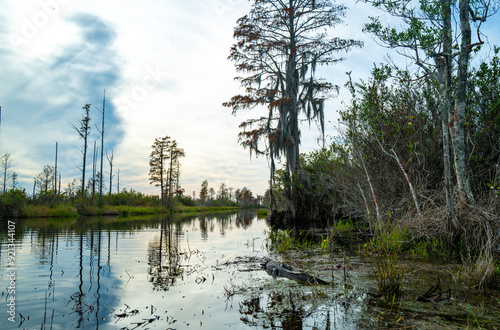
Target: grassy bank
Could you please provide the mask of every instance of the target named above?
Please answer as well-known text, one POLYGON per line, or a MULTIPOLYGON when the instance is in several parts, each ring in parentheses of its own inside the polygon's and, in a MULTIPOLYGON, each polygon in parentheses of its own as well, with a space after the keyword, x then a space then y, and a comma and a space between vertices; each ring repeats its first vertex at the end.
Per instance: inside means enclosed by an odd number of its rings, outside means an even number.
POLYGON ((176 213, 205 212, 211 212, 230 211, 234 211, 239 210, 242 208, 239 206, 193 206, 177 205, 173 207, 172 212, 176 213))
POLYGON ((124 205, 99 207, 95 206, 84 206, 80 204, 77 205, 63 204, 49 206, 47 205, 26 205, 20 217, 25 218, 73 218, 81 216, 96 216, 100 215, 115 216, 148 215, 171 213, 192 213, 209 212, 236 211, 242 208, 235 206, 191 206, 177 205, 172 208, 153 206, 132 206, 124 205))
POLYGON ((46 205, 26 205, 24 208, 23 217, 28 218, 72 218, 80 216, 77 210, 74 206, 67 204, 62 204, 60 205, 56 205, 52 206, 46 205))

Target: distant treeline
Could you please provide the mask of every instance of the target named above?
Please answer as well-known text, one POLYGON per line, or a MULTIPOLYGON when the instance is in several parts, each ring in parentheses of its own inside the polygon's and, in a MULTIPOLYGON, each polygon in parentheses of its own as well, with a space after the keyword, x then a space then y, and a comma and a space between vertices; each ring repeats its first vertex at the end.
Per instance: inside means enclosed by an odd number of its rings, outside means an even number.
MULTIPOLYGON (((132 189, 124 189, 119 193, 106 194, 102 197, 103 205, 99 206, 99 199, 97 193, 93 199, 91 194, 84 199, 78 194, 56 193, 50 190, 33 195, 28 195, 24 189, 12 188, 0 193, 0 218, 23 217, 30 216, 34 214, 43 215, 62 216, 78 214, 119 214, 116 207, 124 206, 149 208, 155 212, 167 212, 188 207, 235 207, 242 208, 263 206, 264 200, 262 196, 254 197, 251 191, 246 188, 236 190, 234 196, 216 194, 209 196, 204 200, 194 198, 180 194, 173 196, 169 204, 163 206, 159 195, 147 195, 132 189), (51 210, 50 212, 43 210, 51 210)), ((143 210, 144 213, 149 213, 143 210)))

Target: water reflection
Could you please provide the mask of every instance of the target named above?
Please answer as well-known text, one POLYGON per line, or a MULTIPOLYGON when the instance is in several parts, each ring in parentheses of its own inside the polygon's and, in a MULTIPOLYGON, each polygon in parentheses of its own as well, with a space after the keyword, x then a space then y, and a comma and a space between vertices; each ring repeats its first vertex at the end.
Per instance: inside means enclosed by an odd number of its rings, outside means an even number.
MULTIPOLYGON (((249 275, 239 276, 236 266, 229 272, 219 266, 249 248, 241 243, 254 239, 255 235, 261 235, 266 225, 260 222, 258 232, 250 231, 254 217, 253 212, 243 212, 239 214, 221 214, 179 218, 159 217, 145 219, 101 218, 78 220, 27 220, 18 222, 16 228, 18 287, 16 293, 16 323, 11 323, 4 317, 0 317, 0 329, 30 328, 53 329, 83 328, 87 329, 132 328, 142 325, 154 328, 165 328, 165 324, 176 324, 179 329, 193 322, 193 314, 198 318, 197 323, 205 329, 220 328, 218 320, 222 312, 227 324, 236 325, 240 323, 238 310, 226 310, 223 296, 224 288, 230 281, 240 285, 249 275)), ((0 286, 6 288, 9 268, 5 267, 7 238, 6 233, 0 230, 0 286)), ((2 297, 8 299, 4 290, 2 297)), ((259 252, 249 251, 253 255, 259 252)))
MULTIPOLYGON (((102 257, 103 233, 101 227, 96 230, 92 229, 88 232, 81 231, 78 233, 51 231, 42 230, 37 232, 31 230, 30 237, 31 254, 36 257, 36 264, 43 266, 36 268, 45 270, 48 265, 48 272, 42 272, 37 275, 37 280, 32 280, 33 284, 44 283, 43 279, 47 277, 44 295, 43 326, 53 326, 55 309, 57 304, 56 299, 62 293, 59 289, 59 283, 67 284, 68 280, 74 283, 73 279, 67 277, 74 272, 62 267, 59 274, 55 274, 54 270, 59 252, 65 252, 66 248, 76 248, 76 256, 77 261, 76 270, 77 274, 73 292, 67 297, 64 305, 70 310, 70 314, 76 315, 75 326, 79 328, 90 327, 98 327, 101 319, 111 311, 101 307, 101 277, 110 275, 109 271, 111 247, 111 232, 107 232, 107 255, 105 260, 107 264, 102 264, 102 257), (59 249, 60 234, 66 242, 65 248, 59 249), (104 274, 103 266, 107 268, 108 272, 104 274)), ((29 308, 26 315, 33 317, 29 308)))
POLYGON ((162 220, 160 227, 160 236, 153 239, 148 246, 148 280, 152 283, 155 290, 161 290, 166 291, 175 284, 176 279, 182 275, 183 271, 181 267, 180 242, 179 237, 182 236, 182 225, 179 223, 173 223, 172 221, 162 220))
MULTIPOLYGON (((102 282, 104 278, 108 279, 107 283, 116 283, 117 281, 111 274, 111 253, 118 250, 118 231, 113 232, 109 229, 105 231, 98 225, 87 230, 87 225, 70 228, 49 225, 42 220, 33 227, 41 226, 38 230, 29 227, 32 221, 17 222, 16 245, 17 289, 15 293, 17 304, 17 314, 15 323, 0 318, 0 328, 5 329, 20 327, 56 328, 99 328, 100 322, 113 312, 108 306, 110 302, 117 298, 105 293, 105 300, 103 305, 102 282), (64 318, 64 326, 59 322, 64 318), (112 240, 116 240, 113 248, 112 240)), ((6 236, 0 235, 0 246, 7 244, 6 236)), ((4 273, 10 271, 8 266, 2 269, 2 283, 5 278, 4 273)))
POLYGON ((208 233, 215 231, 215 222, 218 222, 218 227, 222 236, 225 236, 227 232, 233 230, 235 226, 237 228, 248 229, 251 225, 255 217, 255 212, 249 211, 243 211, 235 214, 233 213, 219 213, 207 215, 202 215, 197 217, 200 223, 199 225, 201 230, 202 236, 205 240, 208 237, 208 233))
MULTIPOLYGON (((16 323, 7 321, 5 307, 10 295, 7 291, 10 268, 6 266, 9 237, 5 229, 0 229, 0 291, 3 302, 0 309, 0 329, 137 329, 141 328, 210 329, 273 329, 338 329, 392 327, 413 327, 466 326, 467 314, 459 309, 455 317, 445 305, 440 311, 417 312, 402 305, 395 311, 367 301, 366 288, 377 284, 373 278, 360 271, 350 271, 349 276, 342 276, 330 267, 338 262, 346 263, 345 257, 340 251, 327 255, 303 253, 289 254, 306 267, 324 271, 322 276, 335 276, 332 286, 306 286, 287 279, 270 277, 260 265, 264 257, 268 257, 265 230, 269 229, 264 220, 257 220, 250 211, 236 214, 222 214, 187 217, 123 218, 101 218, 78 220, 30 220, 16 223, 16 323), (406 313, 406 321, 398 316, 400 312, 406 313)), ((347 261, 350 266, 359 269, 369 264, 352 255, 347 261)), ((492 309, 497 303, 498 293, 492 292, 487 304, 492 309)))

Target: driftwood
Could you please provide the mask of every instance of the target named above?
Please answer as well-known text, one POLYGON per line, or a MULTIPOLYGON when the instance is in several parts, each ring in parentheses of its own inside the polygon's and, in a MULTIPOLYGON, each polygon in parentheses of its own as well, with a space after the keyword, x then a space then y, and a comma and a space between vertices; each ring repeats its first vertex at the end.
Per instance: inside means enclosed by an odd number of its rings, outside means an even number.
POLYGON ((284 277, 303 282, 310 284, 330 285, 330 283, 306 273, 294 270, 293 268, 289 266, 275 261, 270 259, 261 264, 266 270, 268 274, 273 276, 284 277))

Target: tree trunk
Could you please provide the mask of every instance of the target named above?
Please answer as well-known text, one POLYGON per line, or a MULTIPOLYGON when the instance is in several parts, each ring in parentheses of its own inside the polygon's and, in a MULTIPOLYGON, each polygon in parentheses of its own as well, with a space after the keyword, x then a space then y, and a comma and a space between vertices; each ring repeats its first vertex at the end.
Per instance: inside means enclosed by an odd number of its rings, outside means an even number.
POLYGON ((93 158, 93 168, 92 187, 92 202, 94 203, 95 198, 96 186, 96 156, 98 151, 96 145, 96 141, 94 141, 93 158))
POLYGON ((294 20, 295 16, 293 0, 289 0, 288 15, 289 15, 288 22, 289 36, 290 40, 288 52, 288 58, 286 64, 286 72, 285 103, 286 115, 281 117, 286 126, 284 130, 285 134, 285 139, 284 143, 287 151, 287 164, 289 175, 289 180, 290 186, 289 193, 290 205, 289 209, 294 219, 299 205, 296 205, 296 196, 292 183, 300 163, 299 158, 300 153, 299 149, 300 141, 300 136, 298 116, 298 101, 297 103, 299 78, 297 70, 296 41, 295 21, 294 20))
POLYGON ((173 160, 174 156, 173 151, 173 147, 170 152, 170 164, 169 168, 168 185, 168 201, 169 205, 171 201, 172 189, 172 182, 173 160))
POLYGON ((58 142, 56 142, 56 149, 55 158, 54 175, 54 195, 57 195, 57 174, 58 156, 58 142))
POLYGON ((451 0, 447 0, 443 3, 444 43, 443 51, 444 56, 436 58, 436 63, 438 67, 438 79, 440 83, 440 87, 442 112, 443 155, 445 190, 448 213, 456 233, 458 233, 461 227, 455 211, 452 191, 451 172, 450 157, 449 116, 448 116, 451 106, 451 90, 452 86, 451 67, 452 38, 451 31, 451 0))
POLYGON ((113 165, 114 153, 112 149, 112 153, 110 158, 107 154, 106 154, 110 168, 110 173, 109 171, 110 176, 109 181, 109 196, 113 195, 112 194, 112 187, 113 169, 113 165))
POLYGON ((357 185, 361 193, 362 197, 364 201, 367 212, 367 217, 369 225, 370 230, 370 234, 373 234, 372 224, 371 217, 371 213, 368 204, 367 200, 361 187, 359 183, 357 185))
POLYGON ((366 175, 367 179, 372 195, 376 210, 377 217, 377 221, 378 229, 381 230, 382 228, 382 221, 380 212, 377 200, 375 193, 369 174, 367 170, 364 162, 362 158, 362 155, 360 155, 360 158, 366 175))
POLYGON ((163 153, 164 149, 163 145, 161 146, 160 157, 160 179, 161 197, 161 201, 162 207, 164 204, 164 186, 163 173, 164 169, 163 162, 164 157, 163 153))
POLYGON ((458 63, 457 82, 455 96, 455 107, 454 112, 450 112, 450 116, 449 120, 453 144, 455 168, 457 180, 457 184, 460 194, 464 197, 471 203, 475 204, 474 196, 471 189, 467 173, 467 160, 465 138, 465 129, 464 125, 465 119, 466 97, 467 87, 467 72, 468 68, 471 43, 471 30, 469 20, 469 0, 459 0, 460 21, 462 36, 460 53, 458 63))
POLYGON ((75 126, 75 129, 79 132, 80 136, 84 139, 83 156, 82 173, 82 179, 81 188, 82 200, 84 201, 86 196, 85 191, 85 185, 86 163, 87 151, 88 143, 89 127, 89 123, 90 119, 89 114, 90 108, 90 104, 84 104, 86 105, 82 108, 85 110, 85 116, 82 120, 81 122, 82 126, 80 131, 75 126))
POLYGON ((407 182, 414 201, 414 204, 416 208, 418 215, 420 216, 422 215, 416 195, 416 193, 414 189, 411 181, 402 164, 398 156, 394 150, 391 150, 394 155, 395 160, 397 161, 399 166, 403 173, 407 182))
POLYGON ((104 126, 105 114, 105 89, 104 91, 103 104, 102 115, 102 119, 101 140, 101 154, 100 173, 101 173, 99 185, 99 206, 101 206, 102 208, 103 200, 102 202, 103 184, 103 167, 104 147, 104 132, 105 124, 104 126))

